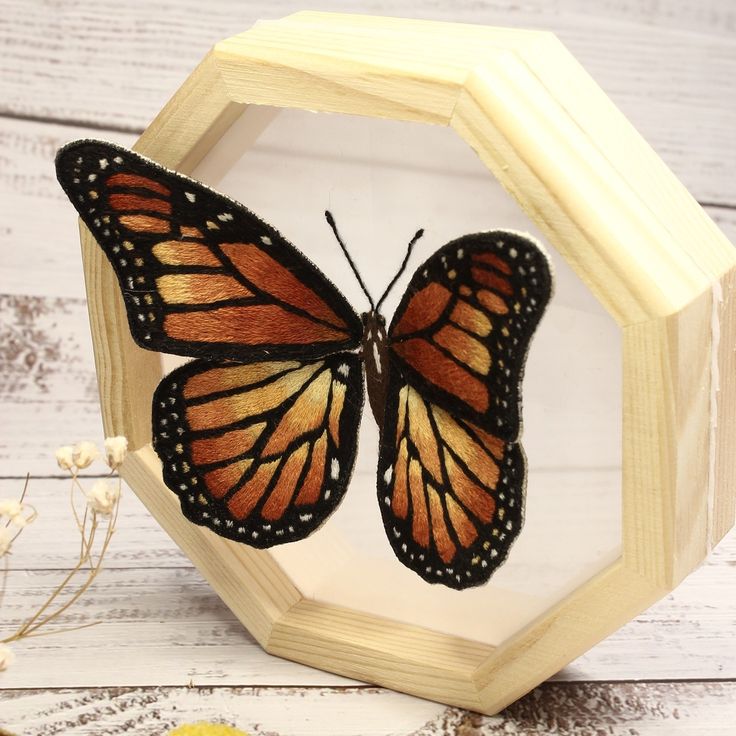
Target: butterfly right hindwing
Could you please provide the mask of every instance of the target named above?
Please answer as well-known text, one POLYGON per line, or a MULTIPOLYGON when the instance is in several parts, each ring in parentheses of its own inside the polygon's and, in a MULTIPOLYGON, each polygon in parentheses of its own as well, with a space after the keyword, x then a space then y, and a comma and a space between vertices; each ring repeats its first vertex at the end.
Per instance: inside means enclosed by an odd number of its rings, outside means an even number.
POLYGON ((390 388, 381 441, 379 461, 378 496, 388 539, 398 558, 428 582, 459 589, 483 584, 503 561, 522 524, 525 458, 519 443, 506 443, 467 421, 452 416, 445 410, 427 400, 412 386, 397 380, 390 388))

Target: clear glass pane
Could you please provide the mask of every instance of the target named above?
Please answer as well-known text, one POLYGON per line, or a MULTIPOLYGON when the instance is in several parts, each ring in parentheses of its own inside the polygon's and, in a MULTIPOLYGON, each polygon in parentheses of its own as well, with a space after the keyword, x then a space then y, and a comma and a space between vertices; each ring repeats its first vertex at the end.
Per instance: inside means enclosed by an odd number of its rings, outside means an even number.
MULTIPOLYGON (((376 466, 378 431, 370 411, 364 412, 356 470, 343 504, 325 526, 307 540, 273 549, 272 553, 305 596, 497 645, 501 643, 618 557, 621 549, 621 335, 616 325, 563 260, 548 246, 556 277, 556 292, 531 346, 523 388, 523 442, 529 466, 525 525, 506 562, 486 586, 461 592, 427 584, 396 560, 386 540, 376 497, 376 466)), ((380 294, 399 266, 409 239, 419 226, 426 228, 409 269, 383 308, 389 320, 414 268, 445 242, 465 233, 501 228, 528 232, 544 242, 538 230, 465 144, 448 128, 344 116, 250 107, 203 161, 193 175, 240 201, 278 229, 327 274, 360 313, 368 306, 324 219, 323 210, 330 208, 372 294, 380 294)))

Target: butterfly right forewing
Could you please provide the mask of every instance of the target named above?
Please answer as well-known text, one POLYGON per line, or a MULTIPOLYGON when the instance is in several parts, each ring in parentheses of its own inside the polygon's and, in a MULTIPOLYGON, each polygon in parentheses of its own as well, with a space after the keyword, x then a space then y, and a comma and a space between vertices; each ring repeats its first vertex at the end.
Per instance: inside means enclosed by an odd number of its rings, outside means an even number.
POLYGON ((465 236, 449 243, 434 254, 414 274, 389 328, 391 356, 396 369, 426 396, 456 415, 467 418, 506 440, 515 441, 519 431, 520 385, 529 344, 551 295, 552 279, 548 258, 534 240, 511 231, 490 231, 465 236))

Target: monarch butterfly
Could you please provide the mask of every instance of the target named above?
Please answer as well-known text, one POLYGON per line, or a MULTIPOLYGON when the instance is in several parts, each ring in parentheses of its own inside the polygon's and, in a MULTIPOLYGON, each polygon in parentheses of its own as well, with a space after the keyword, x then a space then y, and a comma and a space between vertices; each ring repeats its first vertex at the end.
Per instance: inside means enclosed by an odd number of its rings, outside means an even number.
POLYGON ((484 583, 504 560, 522 525, 526 459, 520 445, 520 384, 529 343, 550 297, 553 283, 547 256, 529 237, 503 230, 466 235, 444 245, 416 270, 389 326, 380 308, 405 267, 421 230, 411 240, 402 266, 377 303, 371 298, 328 212, 327 219, 371 305, 360 317, 322 272, 272 227, 237 202, 129 150, 100 141, 84 140, 67 144, 56 156, 57 175, 62 187, 114 267, 123 295, 132 336, 141 347, 195 358, 163 378, 153 396, 153 445, 162 462, 164 482, 179 497, 185 517, 223 536, 259 548, 300 540, 316 530, 337 507, 347 488, 355 459, 364 397, 363 370, 370 406, 381 432, 377 474, 378 499, 387 536, 398 559, 428 582, 461 589, 484 583))

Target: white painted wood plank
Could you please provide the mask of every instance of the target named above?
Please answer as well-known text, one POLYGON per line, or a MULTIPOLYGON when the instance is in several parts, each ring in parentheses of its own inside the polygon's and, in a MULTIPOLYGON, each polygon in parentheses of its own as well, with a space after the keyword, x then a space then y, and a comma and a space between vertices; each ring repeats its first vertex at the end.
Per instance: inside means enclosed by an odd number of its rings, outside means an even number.
POLYGON ((131 146, 137 136, 43 123, 32 123, 0 118, 0 231, 2 238, 0 253, 0 294, 51 296, 84 299, 85 294, 76 214, 55 178, 54 157, 59 147, 76 138, 101 137, 124 146, 131 146))
MULTIPOLYGON (((329 685, 351 682, 342 678, 266 654, 195 571, 189 568, 160 568, 156 569, 104 570, 92 588, 77 602, 59 626, 64 628, 100 622, 89 628, 24 640, 11 645, 18 658, 11 668, 0 675, 0 688, 44 688, 116 686, 203 685, 329 685)), ((16 630, 18 623, 34 613, 63 575, 61 571, 34 571, 11 574, 0 614, 0 638, 16 630)))
POLYGON ((60 472, 52 455, 56 447, 83 439, 101 440, 102 430, 86 304, 83 300, 0 295, 0 414, 3 419, 0 425, 0 472, 1 476, 52 475, 60 472))
MULTIPOLYGON (((727 0, 694 4, 679 0, 673 4, 637 3, 612 0, 592 6, 582 0, 560 0, 548 3, 538 0, 518 6, 496 0, 450 7, 420 0, 401 0, 397 3, 326 0, 320 9, 434 18, 486 24, 531 27, 555 31, 689 187, 697 182, 686 165, 701 163, 724 181, 736 162, 730 131, 736 127, 736 97, 731 93, 736 47, 733 41, 734 8, 727 0), (692 33, 700 28, 709 34, 692 33)), ((0 29, 0 48, 5 49, 0 64, 0 112, 21 116, 83 122, 138 131, 152 118, 214 42, 248 27, 259 18, 276 18, 303 7, 295 0, 234 5, 226 0, 203 4, 193 0, 119 3, 109 0, 59 5, 50 13, 43 3, 1 0, 0 13, 6 21, 0 29)), ((706 194, 718 198, 723 189, 715 187, 706 194)))
POLYGON ((0 718, 9 730, 43 736, 64 732, 65 736, 111 736, 133 732, 138 736, 162 736, 176 726, 197 721, 213 721, 232 725, 256 736, 518 736, 731 736, 736 718, 736 683, 631 683, 573 684, 544 684, 497 716, 487 717, 374 688, 327 689, 249 688, 189 689, 185 688, 68 690, 44 692, 19 691, 5 694, 0 718))
MULTIPOLYGON (((79 536, 70 507, 70 481, 62 478, 31 478, 26 499, 39 512, 36 520, 24 530, 14 546, 9 566, 12 571, 31 571, 35 570, 60 571, 70 568, 76 561, 79 551, 79 536)), ((191 563, 150 515, 133 491, 124 484, 116 530, 106 557, 105 569, 192 568, 191 563)), ((0 498, 18 498, 24 482, 21 478, 0 479, 0 498)), ((91 478, 83 477, 79 480, 85 489, 95 481, 91 478)), ((81 497, 77 492, 79 508, 83 505, 81 497)), ((141 580, 149 575, 141 571, 141 580)))
MULTIPOLYGON (((303 668, 289 680, 289 665, 262 652, 213 592, 129 493, 123 500, 123 510, 103 574, 64 621, 65 626, 101 621, 96 627, 14 644, 19 656, 16 665, 0 677, 0 687, 86 687, 106 685, 177 685, 193 680, 197 684, 255 685, 260 684, 332 684, 334 677, 303 668), (64 665, 73 656, 74 668, 64 665)), ((691 679, 736 678, 736 663, 732 641, 736 609, 736 588, 731 584, 736 556, 736 532, 726 538, 705 565, 666 598, 561 672, 556 679, 572 680, 691 679)), ((5 601, 0 611, 0 631, 6 632, 32 612, 54 586, 77 553, 77 538, 66 515, 66 482, 47 479, 32 486, 30 499, 37 500, 41 518, 21 536, 14 552, 5 601), (44 497, 34 496, 40 486, 44 497)), ((10 480, 0 483, 0 495, 6 495, 10 480)))

